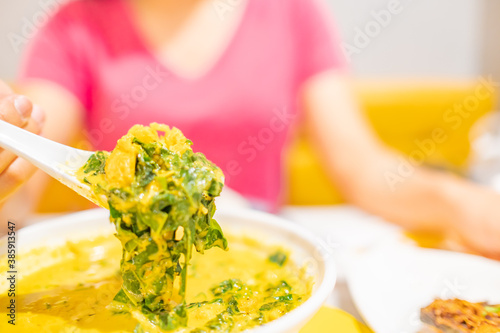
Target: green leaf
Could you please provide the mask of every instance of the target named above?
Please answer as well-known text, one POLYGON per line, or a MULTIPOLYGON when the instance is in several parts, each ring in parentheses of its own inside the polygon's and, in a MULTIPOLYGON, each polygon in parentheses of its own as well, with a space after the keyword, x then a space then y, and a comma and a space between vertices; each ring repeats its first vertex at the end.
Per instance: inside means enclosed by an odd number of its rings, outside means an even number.
POLYGON ((277 296, 273 298, 276 299, 278 301, 285 302, 294 300, 293 299, 293 295, 291 294, 287 294, 289 295, 281 296, 277 296))
POLYGON ((233 297, 232 296, 228 302, 228 306, 226 311, 231 315, 233 315, 237 313, 240 313, 240 311, 238 307, 238 303, 234 296, 233 297))
POLYGON ((243 282, 241 280, 237 279, 230 279, 222 282, 216 286, 210 289, 214 296, 220 296, 228 292, 229 291, 239 291, 241 290, 243 286, 243 282))
POLYGON ((129 271, 125 271, 122 275, 123 282, 122 289, 131 301, 135 304, 137 304, 143 301, 143 297, 140 289, 140 283, 136 276, 133 272, 129 271))
POLYGON ((113 300, 113 301, 126 304, 128 303, 129 299, 125 292, 121 289, 120 290, 115 296, 113 300))
POLYGON ((113 207, 113 206, 109 201, 108 203, 111 217, 115 219, 120 218, 122 217, 122 213, 121 213, 113 207))
POLYGON ((162 312, 159 317, 160 328, 164 330, 171 331, 181 327, 185 327, 187 324, 187 315, 185 305, 181 304, 174 308, 174 310, 170 312, 162 312))
POLYGON ((105 169, 106 156, 104 152, 102 151, 98 151, 92 155, 86 163, 83 168, 84 173, 91 173, 94 175, 100 174, 104 174, 105 173, 104 169, 105 169))
POLYGON ((135 265, 139 268, 145 264, 146 262, 151 261, 150 256, 158 252, 158 247, 156 243, 154 242, 150 242, 146 247, 144 251, 133 257, 132 262, 135 265))
POLYGON ((269 261, 274 263, 280 266, 280 267, 282 266, 286 263, 287 259, 287 254, 284 252, 280 250, 277 251, 268 258, 269 261))

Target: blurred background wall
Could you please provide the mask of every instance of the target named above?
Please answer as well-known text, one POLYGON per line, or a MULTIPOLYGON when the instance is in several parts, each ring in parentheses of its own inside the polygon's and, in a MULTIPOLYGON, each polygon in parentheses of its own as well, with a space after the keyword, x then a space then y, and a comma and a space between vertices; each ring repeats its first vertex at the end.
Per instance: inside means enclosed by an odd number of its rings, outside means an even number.
POLYGON ((352 45, 363 45, 362 31, 371 39, 365 48, 360 48, 359 54, 353 52, 351 64, 356 73, 362 75, 409 75, 466 76, 477 75, 480 70, 481 14, 482 0, 403 0, 399 1, 383 0, 358 0, 354 1, 338 0, 329 0, 330 7, 335 16, 343 42, 352 45), (388 11, 392 16, 386 19, 388 11), (375 22, 379 23, 380 30, 375 22), (391 13, 390 6, 394 8, 391 13), (373 37, 369 36, 370 31, 373 37))
MULTIPOLYGON (((344 47, 349 55, 354 74, 361 76, 421 76, 472 77, 494 73, 500 76, 499 46, 500 28, 498 23, 500 14, 500 1, 496 0, 360 0, 353 1, 342 0, 326 0, 336 20, 344 47)), ((25 42, 33 32, 47 17, 46 12, 51 12, 59 4, 68 0, 0 0, 0 47, 1 53, 0 78, 14 79, 25 42)))
MULTIPOLYGON (((500 81, 500 1, 496 0, 485 0, 482 18, 483 19, 482 40, 483 50, 480 61, 482 66, 482 73, 490 74, 498 81, 500 81)), ((499 102, 497 101, 497 107, 499 102)))

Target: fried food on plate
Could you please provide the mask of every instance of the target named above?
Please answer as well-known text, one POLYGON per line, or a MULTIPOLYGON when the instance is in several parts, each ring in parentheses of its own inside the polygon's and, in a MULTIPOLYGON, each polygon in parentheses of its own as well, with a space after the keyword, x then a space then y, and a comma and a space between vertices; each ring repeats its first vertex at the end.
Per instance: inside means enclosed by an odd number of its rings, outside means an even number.
POLYGON ((446 300, 437 299, 431 304, 421 310, 421 319, 428 327, 432 332, 455 333, 500 333, 500 305, 490 305, 486 303, 473 303, 458 299, 446 300))

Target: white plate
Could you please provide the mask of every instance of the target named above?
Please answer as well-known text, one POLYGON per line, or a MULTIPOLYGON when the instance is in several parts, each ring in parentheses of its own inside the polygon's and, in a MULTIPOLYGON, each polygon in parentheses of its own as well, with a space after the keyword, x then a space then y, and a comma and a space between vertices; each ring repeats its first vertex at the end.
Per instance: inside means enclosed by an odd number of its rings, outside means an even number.
POLYGON ((389 240, 355 256, 347 277, 351 293, 358 309, 366 321, 376 333, 418 333, 422 326, 419 317, 421 308, 427 306, 436 298, 449 299, 458 298, 474 302, 480 302, 485 301, 496 304, 500 304, 500 262, 495 261, 476 256, 439 250, 423 249, 404 242, 399 238, 389 240))

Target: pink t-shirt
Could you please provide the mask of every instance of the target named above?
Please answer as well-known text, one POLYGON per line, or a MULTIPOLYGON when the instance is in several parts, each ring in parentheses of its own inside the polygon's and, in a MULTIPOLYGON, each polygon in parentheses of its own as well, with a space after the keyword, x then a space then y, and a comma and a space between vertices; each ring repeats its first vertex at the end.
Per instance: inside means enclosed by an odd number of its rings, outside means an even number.
POLYGON ((231 41, 216 64, 204 75, 195 79, 184 79, 160 63, 146 46, 135 26, 124 0, 76 0, 65 6, 42 28, 32 42, 25 59, 21 75, 22 81, 32 78, 49 80, 62 86, 75 95, 87 111, 87 129, 85 133, 96 149, 111 150, 118 139, 134 124, 164 123, 181 129, 194 143, 193 149, 201 152, 222 168, 226 176, 226 184, 244 195, 261 208, 275 211, 280 205, 283 186, 282 154, 295 124, 300 118, 298 103, 299 89, 308 78, 325 70, 345 68, 345 62, 337 39, 323 8, 311 0, 249 0, 240 24, 231 41))

